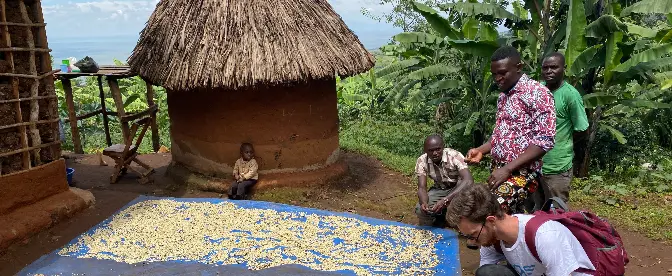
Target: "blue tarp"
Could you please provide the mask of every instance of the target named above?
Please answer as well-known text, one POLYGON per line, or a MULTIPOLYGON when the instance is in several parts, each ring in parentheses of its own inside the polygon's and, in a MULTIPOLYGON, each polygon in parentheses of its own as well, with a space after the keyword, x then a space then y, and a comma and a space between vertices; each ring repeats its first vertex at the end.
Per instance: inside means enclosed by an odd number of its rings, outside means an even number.
MULTIPOLYGON (((390 229, 405 231, 412 229, 426 230, 438 240, 434 245, 434 252, 429 252, 435 259, 436 265, 425 271, 417 271, 419 259, 412 262, 394 264, 396 272, 382 272, 371 266, 355 264, 350 260, 343 259, 347 264, 367 273, 376 274, 407 274, 414 269, 420 275, 426 275, 428 271, 438 275, 462 275, 459 260, 459 244, 455 232, 445 229, 415 226, 396 222, 370 218, 348 213, 342 213, 275 203, 256 201, 231 201, 222 199, 200 198, 174 198, 139 196, 112 216, 71 241, 65 248, 76 249, 65 252, 59 249, 44 256, 22 270, 18 275, 33 275, 37 274, 50 275, 357 275, 356 271, 345 269, 334 271, 318 271, 310 268, 311 264, 299 262, 257 270, 247 270, 247 261, 237 264, 229 264, 213 259, 214 251, 223 249, 213 246, 213 251, 197 259, 157 260, 152 258, 132 263, 126 263, 106 258, 96 258, 101 255, 89 254, 90 249, 86 242, 92 242, 92 237, 95 232, 102 229, 115 230, 111 223, 117 215, 130 208, 138 208, 139 204, 149 201, 166 200, 178 203, 201 203, 214 204, 233 203, 238 208, 245 210, 271 210, 284 213, 295 214, 299 217, 310 215, 318 216, 317 228, 326 230, 321 235, 334 240, 334 246, 337 240, 345 240, 347 237, 334 237, 332 232, 328 232, 331 225, 321 220, 325 217, 334 216, 353 219, 358 223, 374 226, 386 226, 390 229)), ((389 244, 391 239, 385 232, 367 233, 365 237, 381 243, 385 242, 389 244)), ((402 235, 392 242, 403 249, 413 247, 417 250, 417 245, 410 246, 411 240, 404 240, 407 236, 402 235)), ((390 261, 395 256, 386 256, 383 251, 379 256, 371 256, 384 261, 390 261)), ((333 257, 321 254, 316 260, 333 257)), ((183 210, 190 208, 185 205, 175 209, 183 210)), ((354 251, 358 244, 350 244, 354 251)), ((138 246, 153 247, 150 245, 136 245, 138 246)), ((251 239, 260 239, 251 235, 251 239)))

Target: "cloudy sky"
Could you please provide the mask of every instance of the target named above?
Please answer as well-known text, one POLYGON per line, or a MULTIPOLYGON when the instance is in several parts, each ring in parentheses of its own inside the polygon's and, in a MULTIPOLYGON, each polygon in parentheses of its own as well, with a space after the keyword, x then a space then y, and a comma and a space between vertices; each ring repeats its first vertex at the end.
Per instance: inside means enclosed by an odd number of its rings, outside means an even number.
MULTIPOLYGON (((85 38, 118 36, 136 38, 152 12, 159 0, 43 0, 43 10, 49 39, 60 41, 67 39, 74 41, 85 38)), ((360 12, 363 7, 374 13, 383 13, 388 7, 381 6, 374 0, 328 0, 346 23, 360 38, 367 48, 376 48, 383 44, 393 35, 401 31, 388 24, 378 22, 368 18, 360 12)))

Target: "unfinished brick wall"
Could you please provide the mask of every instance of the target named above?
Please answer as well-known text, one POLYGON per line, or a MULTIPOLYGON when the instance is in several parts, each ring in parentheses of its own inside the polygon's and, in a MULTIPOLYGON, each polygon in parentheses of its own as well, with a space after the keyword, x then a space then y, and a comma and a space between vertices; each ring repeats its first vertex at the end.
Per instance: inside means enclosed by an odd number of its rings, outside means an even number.
POLYGON ((58 124, 58 105, 54 87, 53 74, 40 2, 32 0, 0 0, 0 175, 26 170, 60 158, 60 148, 58 124))

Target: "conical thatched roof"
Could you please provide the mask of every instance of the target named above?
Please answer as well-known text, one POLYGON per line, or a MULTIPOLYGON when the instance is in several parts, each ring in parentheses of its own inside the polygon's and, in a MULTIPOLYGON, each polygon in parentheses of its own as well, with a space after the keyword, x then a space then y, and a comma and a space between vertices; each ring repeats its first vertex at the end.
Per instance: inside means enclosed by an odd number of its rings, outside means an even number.
POLYGON ((275 84, 338 76, 348 76, 364 72, 374 66, 374 57, 365 49, 356 36, 346 25, 326 0, 161 0, 141 34, 137 45, 128 61, 134 71, 150 81, 172 90, 185 90, 197 88, 223 88, 234 89, 249 86, 275 84))

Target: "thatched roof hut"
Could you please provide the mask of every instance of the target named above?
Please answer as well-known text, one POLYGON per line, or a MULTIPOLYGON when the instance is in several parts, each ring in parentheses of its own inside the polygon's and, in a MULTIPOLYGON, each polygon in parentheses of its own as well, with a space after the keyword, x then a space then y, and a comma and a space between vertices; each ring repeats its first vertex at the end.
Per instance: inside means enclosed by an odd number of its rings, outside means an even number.
POLYGON ((128 61, 139 74, 154 83, 174 91, 204 88, 225 88, 230 90, 261 85, 269 85, 318 79, 332 78, 336 75, 347 76, 367 71, 374 65, 374 57, 365 49, 356 36, 346 25, 326 0, 235 1, 227 0, 162 0, 157 6, 141 35, 137 46, 128 61))
POLYGON ((308 170, 327 166, 335 160, 338 152, 338 121, 335 77, 353 75, 367 71, 374 66, 375 59, 364 47, 326 0, 257 0, 243 1, 221 0, 161 0, 150 18, 128 62, 135 71, 145 79, 168 90, 168 106, 171 119, 171 131, 173 160, 198 172, 228 175, 239 154, 239 144, 247 141, 254 144, 262 172, 308 170))

